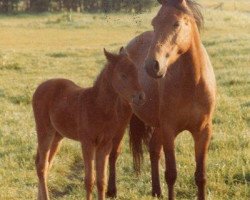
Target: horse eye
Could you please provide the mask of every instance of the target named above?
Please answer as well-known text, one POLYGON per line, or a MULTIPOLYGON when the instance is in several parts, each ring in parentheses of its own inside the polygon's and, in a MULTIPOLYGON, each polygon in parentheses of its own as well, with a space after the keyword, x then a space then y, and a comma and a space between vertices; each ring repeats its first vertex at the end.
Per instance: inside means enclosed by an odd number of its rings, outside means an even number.
POLYGON ((121 78, 124 80, 127 80, 127 76, 125 74, 121 74, 121 78))
POLYGON ((173 26, 176 28, 180 26, 180 24, 178 20, 173 26))

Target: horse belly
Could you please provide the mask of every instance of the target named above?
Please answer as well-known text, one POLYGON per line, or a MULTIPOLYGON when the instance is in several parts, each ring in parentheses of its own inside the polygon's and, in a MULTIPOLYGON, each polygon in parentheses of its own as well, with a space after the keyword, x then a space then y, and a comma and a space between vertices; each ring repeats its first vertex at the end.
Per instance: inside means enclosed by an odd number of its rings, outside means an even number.
POLYGON ((74 113, 70 112, 65 106, 60 107, 62 108, 54 109, 52 113, 51 111, 50 119, 53 126, 56 131, 61 135, 70 139, 77 140, 79 140, 77 128, 77 124, 76 119, 77 119, 74 113))

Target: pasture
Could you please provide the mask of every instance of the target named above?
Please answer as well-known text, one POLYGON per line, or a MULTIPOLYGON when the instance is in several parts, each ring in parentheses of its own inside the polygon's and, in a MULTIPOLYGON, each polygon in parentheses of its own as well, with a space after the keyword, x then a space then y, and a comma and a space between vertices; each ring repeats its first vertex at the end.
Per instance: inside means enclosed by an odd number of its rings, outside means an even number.
MULTIPOLYGON (((37 178, 35 170, 34 159, 36 152, 36 136, 31 103, 32 95, 35 89, 41 82, 50 78, 68 78, 85 87, 91 86, 105 62, 103 51, 104 46, 107 50, 117 51, 121 46, 125 46, 128 41, 141 32, 152 29, 150 22, 157 12, 158 6, 149 13, 137 14, 81 14, 73 13, 69 22, 67 13, 52 14, 5 16, 0 16, 0 199, 8 200, 17 199, 35 199, 37 194, 37 178)), ((214 119, 214 134, 209 150, 207 167, 208 183, 207 191, 209 200, 246 200, 250 198, 250 77, 250 3, 245 0, 238 0, 235 6, 234 1, 218 0, 199 0, 208 9, 204 9, 205 26, 201 33, 203 42, 209 53, 215 72, 217 83, 217 104, 214 119), (212 9, 220 2, 224 2, 223 9, 212 9)), ((65 139, 55 161, 49 176, 49 188, 52 199, 84 199, 85 195, 83 176, 83 165, 80 145, 76 142, 65 139)), ((144 165, 140 176, 136 176, 133 170, 132 159, 126 134, 123 144, 122 153, 118 159, 117 168, 118 200, 147 200, 151 199, 151 187, 150 166, 148 154, 145 154, 144 165)), ((193 142, 191 135, 185 132, 178 137, 176 143, 176 150, 178 174, 176 185, 177 199, 194 199, 196 191, 193 174, 195 169, 193 142)), ((164 178, 164 162, 162 158, 162 164, 160 168, 162 189, 166 198, 167 188, 164 178)))

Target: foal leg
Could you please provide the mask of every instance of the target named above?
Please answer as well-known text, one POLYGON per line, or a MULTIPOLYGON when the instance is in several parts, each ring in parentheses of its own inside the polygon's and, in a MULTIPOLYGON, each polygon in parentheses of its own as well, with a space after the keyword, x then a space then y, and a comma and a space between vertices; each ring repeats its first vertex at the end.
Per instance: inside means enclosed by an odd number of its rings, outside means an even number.
POLYGON ((174 185, 176 181, 177 176, 176 163, 174 145, 175 147, 174 142, 176 135, 176 134, 173 130, 169 129, 164 129, 162 133, 163 149, 164 149, 165 157, 165 162, 166 168, 165 175, 165 179, 167 183, 168 187, 168 198, 169 200, 173 200, 175 199, 174 190, 174 185))
POLYGON ((95 149, 95 145, 92 143, 82 142, 82 148, 84 163, 85 176, 85 180, 86 198, 88 200, 92 200, 92 193, 94 185, 94 168, 93 170, 94 165, 95 149))
POLYGON ((48 163, 50 149, 52 141, 54 137, 54 133, 48 133, 45 131, 37 130, 38 138, 38 146, 36 160, 36 165, 37 175, 39 180, 38 193, 38 199, 41 200, 48 200, 49 198, 48 190, 47 185, 47 179, 48 173, 49 161, 48 163))
POLYGON ((152 186, 152 196, 154 197, 158 197, 158 198, 162 197, 162 193, 160 184, 159 171, 159 163, 162 146, 162 144, 159 129, 156 128, 153 134, 149 144, 150 158, 151 164, 151 168, 152 186))
POLYGON ((205 200, 206 196, 206 164, 207 152, 211 137, 212 133, 212 128, 211 124, 208 124, 207 126, 200 131, 196 133, 193 133, 193 135, 195 143, 195 158, 196 162, 195 181, 198 188, 198 200, 205 200))
POLYGON ((112 148, 112 144, 113 143, 109 142, 104 146, 100 145, 101 146, 97 149, 96 156, 96 168, 97 182, 98 196, 98 200, 104 200, 105 198, 105 194, 107 178, 107 165, 110 152, 112 148))
POLYGON ((108 185, 108 189, 106 195, 107 197, 114 198, 117 196, 116 179, 116 162, 121 150, 121 141, 123 137, 124 133, 124 131, 119 134, 119 137, 116 137, 113 141, 112 150, 109 157, 109 174, 108 185))
POLYGON ((54 157, 59 150, 60 144, 63 138, 63 136, 62 136, 58 133, 56 133, 54 137, 53 141, 51 145, 49 157, 49 169, 51 169, 54 158, 54 157))

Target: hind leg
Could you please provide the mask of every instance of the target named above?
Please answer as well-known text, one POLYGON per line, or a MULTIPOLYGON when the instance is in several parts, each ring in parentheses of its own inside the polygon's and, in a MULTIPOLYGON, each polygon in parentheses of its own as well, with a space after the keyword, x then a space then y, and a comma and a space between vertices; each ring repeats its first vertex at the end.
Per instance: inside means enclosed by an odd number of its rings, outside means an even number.
POLYGON ((47 133, 46 131, 38 130, 37 129, 38 139, 38 146, 36 160, 36 165, 37 175, 39 180, 38 191, 38 199, 41 200, 48 200, 49 198, 48 190, 47 185, 47 179, 49 163, 48 161, 49 159, 50 148, 54 137, 54 133, 47 133))
POLYGON ((63 136, 62 136, 58 133, 56 131, 55 137, 54 135, 53 141, 51 145, 49 156, 49 169, 51 169, 53 163, 54 157, 59 150, 61 142, 63 138, 63 136))

